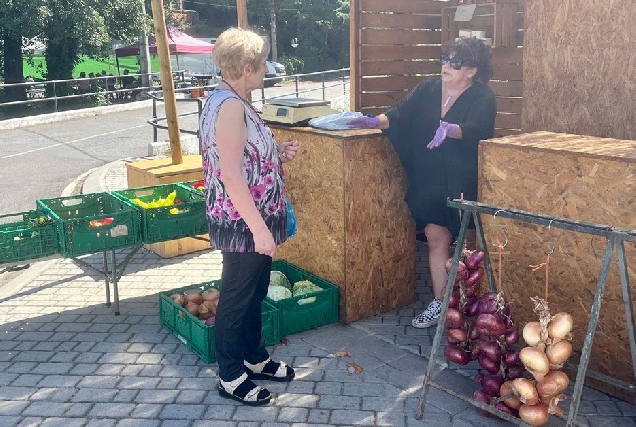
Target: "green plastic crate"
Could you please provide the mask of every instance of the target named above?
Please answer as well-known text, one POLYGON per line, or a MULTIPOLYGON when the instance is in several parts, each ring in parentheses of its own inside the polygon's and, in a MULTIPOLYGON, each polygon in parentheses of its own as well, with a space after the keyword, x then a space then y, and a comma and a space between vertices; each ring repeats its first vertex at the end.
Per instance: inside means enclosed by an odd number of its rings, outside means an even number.
MULTIPOLYGON (((162 326, 169 330, 183 343, 207 363, 216 362, 214 336, 215 326, 206 326, 203 321, 194 316, 172 300, 169 296, 175 293, 182 293, 196 289, 202 292, 207 289, 212 288, 221 289, 221 280, 189 286, 160 293, 159 302, 160 319, 162 326)), ((266 301, 262 302, 262 334, 266 345, 274 345, 280 341, 280 316, 277 308, 266 301)))
POLYGON ((0 264, 44 257, 59 253, 57 226, 51 216, 37 211, 22 212, 0 215, 0 264))
POLYGON ((309 280, 323 290, 295 297, 274 301, 269 298, 265 299, 280 310, 281 322, 281 337, 339 321, 339 288, 335 285, 283 260, 277 260, 272 263, 272 271, 280 271, 286 276, 292 285, 300 280, 309 280), (316 301, 305 303, 308 299, 314 297, 316 301))
POLYGON ((193 191, 199 194, 200 194, 204 195, 205 193, 196 189, 192 187, 193 184, 204 180, 193 180, 191 181, 181 182, 177 184, 191 191, 193 191))
POLYGON ((80 195, 37 200, 38 208, 57 222, 61 254, 65 257, 75 257, 81 255, 134 246, 141 244, 140 217, 138 210, 132 208, 108 193, 91 193, 80 195))
POLYGON ((115 191, 111 193, 120 200, 139 211, 141 216, 142 237, 143 243, 154 243, 199 235, 208 233, 208 223, 205 211, 205 199, 202 194, 191 189, 173 183, 154 186, 142 187, 119 191, 115 191), (144 208, 131 201, 136 198, 146 203, 151 202, 160 198, 166 198, 172 191, 176 191, 176 201, 180 199, 181 203, 168 206, 152 208, 144 208), (171 213, 172 209, 177 209, 179 213, 175 214, 171 213))

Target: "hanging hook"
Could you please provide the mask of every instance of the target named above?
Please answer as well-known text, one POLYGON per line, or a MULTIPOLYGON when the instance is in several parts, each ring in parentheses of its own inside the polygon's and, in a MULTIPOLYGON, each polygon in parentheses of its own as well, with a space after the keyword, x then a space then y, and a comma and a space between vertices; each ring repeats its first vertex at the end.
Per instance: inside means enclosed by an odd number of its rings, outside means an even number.
MULTIPOLYGON (((493 245, 501 249, 502 249, 507 245, 508 241, 508 236, 505 227, 496 227, 499 228, 503 231, 505 238, 505 242, 502 244, 498 236, 495 236, 495 243, 493 243, 493 245)), ((496 215, 500 212, 505 212, 505 210, 503 209, 498 209, 493 215, 493 225, 496 221, 496 215)))

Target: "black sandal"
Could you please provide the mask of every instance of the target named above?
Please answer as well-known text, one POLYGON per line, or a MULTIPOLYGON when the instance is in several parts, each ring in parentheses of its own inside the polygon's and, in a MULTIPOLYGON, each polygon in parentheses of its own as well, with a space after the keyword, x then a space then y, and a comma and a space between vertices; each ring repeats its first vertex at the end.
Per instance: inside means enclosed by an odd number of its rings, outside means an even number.
POLYGON ((272 399, 272 395, 268 390, 253 383, 248 377, 247 373, 245 373, 235 380, 230 382, 220 381, 218 387, 219 395, 222 397, 232 399, 251 406, 255 406, 267 404, 272 399))
POLYGON ((246 373, 248 374, 248 378, 252 380, 269 380, 281 382, 290 382, 295 376, 295 371, 283 362, 274 362, 270 358, 258 364, 252 364, 246 361, 244 362, 246 373))

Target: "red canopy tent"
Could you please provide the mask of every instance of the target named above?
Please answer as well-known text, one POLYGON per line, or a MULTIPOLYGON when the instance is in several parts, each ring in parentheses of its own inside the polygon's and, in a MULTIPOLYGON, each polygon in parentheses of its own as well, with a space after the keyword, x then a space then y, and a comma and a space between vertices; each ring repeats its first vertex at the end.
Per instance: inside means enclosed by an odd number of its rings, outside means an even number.
MULTIPOLYGON (((171 25, 167 26, 169 42, 169 53, 177 56, 177 64, 179 54, 199 54, 213 52, 214 44, 197 39, 184 33, 171 25)), ((125 46, 115 49, 115 53, 118 69, 119 67, 118 57, 139 56, 139 43, 135 43, 130 45, 125 46)), ((148 43, 150 54, 157 54, 157 46, 155 36, 148 36, 148 43)))

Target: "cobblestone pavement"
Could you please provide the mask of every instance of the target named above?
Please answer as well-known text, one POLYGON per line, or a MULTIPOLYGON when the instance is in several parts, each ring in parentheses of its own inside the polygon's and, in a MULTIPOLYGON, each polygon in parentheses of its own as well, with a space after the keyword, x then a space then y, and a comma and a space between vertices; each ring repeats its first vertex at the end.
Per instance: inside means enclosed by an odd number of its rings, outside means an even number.
MULTIPOLYGON (((248 407, 220 398, 217 392, 217 365, 204 363, 159 323, 158 292, 220 278, 221 254, 210 250, 164 259, 142 248, 132 257, 119 282, 120 316, 114 315, 112 306, 107 308, 103 276, 89 267, 61 258, 39 261, 0 288, 0 427, 26 426, 162 426, 342 426, 359 425, 400 426, 499 426, 507 423, 482 416, 471 404, 436 389, 429 389, 423 421, 414 419, 435 329, 416 330, 409 325, 413 315, 422 310, 431 297, 425 244, 418 243, 417 274, 418 301, 407 307, 346 325, 334 324, 288 336, 288 343, 268 347, 274 358, 286 360, 297 369, 297 378, 289 383, 264 383, 276 396, 274 403, 264 407, 248 407), (349 373, 348 363, 356 363, 364 370, 357 374, 349 373), (348 351, 351 357, 335 357, 338 351, 348 351)), ((577 424, 583 426, 636 426, 636 406, 585 387, 577 424)), ((125 160, 92 171, 83 182, 83 193, 123 189, 126 185, 125 160)), ((443 371, 435 380, 468 396, 478 387, 472 378, 476 371, 473 363, 467 369, 443 371)), ((102 263, 101 254, 82 257, 88 265, 100 270, 102 263)), ((565 425, 564 421, 553 417, 548 426, 565 425)), ((127 250, 117 251, 122 260, 127 250)))

